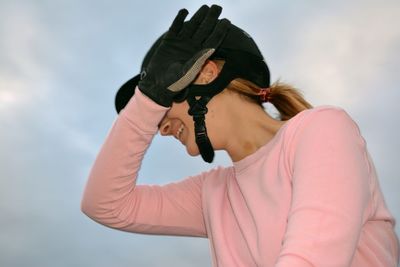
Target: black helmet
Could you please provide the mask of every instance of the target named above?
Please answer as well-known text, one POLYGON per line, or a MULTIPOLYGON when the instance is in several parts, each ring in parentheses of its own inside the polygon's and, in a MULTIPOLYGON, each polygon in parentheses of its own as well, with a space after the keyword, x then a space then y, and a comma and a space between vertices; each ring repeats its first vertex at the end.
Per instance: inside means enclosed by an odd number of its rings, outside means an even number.
MULTIPOLYGON (((208 138, 204 119, 207 112, 206 106, 211 98, 225 89, 231 81, 237 78, 241 78, 249 81, 262 88, 266 88, 270 86, 270 73, 267 65, 260 51, 250 35, 235 25, 231 24, 228 32, 225 38, 221 44, 209 59, 220 59, 225 61, 222 69, 217 78, 210 83, 205 85, 199 85, 191 84, 180 93, 174 100, 176 102, 181 102, 185 100, 189 103, 190 108, 188 112, 194 118, 196 141, 203 159, 207 162, 212 162, 214 155, 214 151, 208 138), (196 96, 201 96, 197 100, 196 96)), ((118 114, 124 108, 134 94, 136 86, 138 85, 140 78, 140 73, 123 84, 116 94, 115 103, 115 107, 118 114)), ((164 33, 157 40, 146 54, 142 63, 141 72, 145 69, 151 57, 162 40, 164 33)))

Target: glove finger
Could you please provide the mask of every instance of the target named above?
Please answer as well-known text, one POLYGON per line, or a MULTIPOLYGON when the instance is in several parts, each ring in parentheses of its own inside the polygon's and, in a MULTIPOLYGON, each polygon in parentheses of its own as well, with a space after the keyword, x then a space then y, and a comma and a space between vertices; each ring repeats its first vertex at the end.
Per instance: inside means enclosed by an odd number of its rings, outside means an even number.
POLYGON ((227 19, 223 19, 221 20, 220 20, 207 40, 203 42, 203 47, 208 48, 217 48, 219 47, 226 36, 230 28, 231 24, 229 20, 227 19))
POLYGON ((184 21, 187 15, 188 15, 188 11, 185 9, 181 9, 178 13, 170 27, 166 35, 166 37, 176 36, 181 30, 183 26, 184 21))
POLYGON ((210 8, 206 5, 202 5, 204 6, 201 6, 187 23, 186 22, 180 34, 180 36, 186 36, 191 37, 199 26, 206 16, 210 8))
POLYGON ((213 30, 215 26, 218 21, 218 18, 222 11, 222 7, 221 7, 217 5, 212 5, 207 15, 193 36, 193 40, 198 43, 202 43, 209 35, 213 30))

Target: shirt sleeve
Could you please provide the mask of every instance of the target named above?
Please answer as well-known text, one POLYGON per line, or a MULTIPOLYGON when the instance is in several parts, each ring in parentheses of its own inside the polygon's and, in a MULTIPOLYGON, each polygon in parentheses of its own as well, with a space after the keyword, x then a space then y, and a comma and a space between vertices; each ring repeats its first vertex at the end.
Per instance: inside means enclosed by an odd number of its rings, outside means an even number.
POLYGON ((278 267, 343 266, 350 266, 354 254, 356 250, 363 224, 369 215, 368 204, 371 198, 370 181, 370 166, 366 156, 366 146, 358 127, 345 111, 339 108, 333 107, 310 112, 300 125, 294 135, 291 160, 292 178, 292 201, 289 213, 286 231, 279 258, 276 265, 278 267))
POLYGON ((189 177, 178 182, 165 185, 136 185, 136 181, 143 157, 154 136, 158 130, 158 125, 168 109, 156 104, 136 89, 135 94, 124 109, 120 113, 114 122, 98 154, 90 172, 81 203, 81 211, 97 222, 109 227, 130 232, 153 234, 196 236, 205 236, 206 232, 202 212, 201 198, 203 174, 189 177))

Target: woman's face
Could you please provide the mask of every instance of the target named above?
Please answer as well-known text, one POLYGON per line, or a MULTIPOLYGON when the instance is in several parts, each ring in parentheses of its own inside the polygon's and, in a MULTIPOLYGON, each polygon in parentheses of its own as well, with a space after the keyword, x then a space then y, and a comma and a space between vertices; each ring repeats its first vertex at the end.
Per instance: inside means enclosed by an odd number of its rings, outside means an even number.
POLYGON ((166 114, 160 124, 160 134, 164 136, 174 136, 178 140, 185 146, 187 151, 191 156, 195 156, 199 154, 199 152, 196 142, 195 144, 194 123, 192 117, 188 113, 189 107, 188 103, 185 101, 181 103, 173 103, 172 107, 166 114))
MULTIPOLYGON (((188 113, 189 105, 186 100, 180 103, 174 103, 163 119, 160 124, 160 133, 164 136, 173 136, 180 141, 184 146, 185 144, 188 153, 193 156, 199 155, 199 150, 195 141, 194 120, 188 113)), ((214 104, 219 101, 220 96, 218 95, 213 97, 207 105, 208 111, 205 117, 207 132, 214 149, 219 149, 218 139, 224 126, 215 118, 215 114, 224 114, 220 111, 216 111, 218 108, 218 104, 214 104)), ((197 78, 194 82, 194 84, 207 84, 216 78, 219 72, 217 65, 213 61, 208 61, 203 67, 197 78)))

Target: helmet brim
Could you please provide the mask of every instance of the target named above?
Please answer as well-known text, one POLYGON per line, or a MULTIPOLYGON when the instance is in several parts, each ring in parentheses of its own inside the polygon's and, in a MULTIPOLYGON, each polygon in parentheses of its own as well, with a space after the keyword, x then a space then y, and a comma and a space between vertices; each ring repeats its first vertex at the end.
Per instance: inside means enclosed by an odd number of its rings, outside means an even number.
POLYGON ((115 107, 118 114, 128 103, 130 99, 131 99, 135 92, 136 86, 138 85, 140 78, 140 74, 138 74, 123 84, 117 92, 116 94, 115 101, 115 107))

